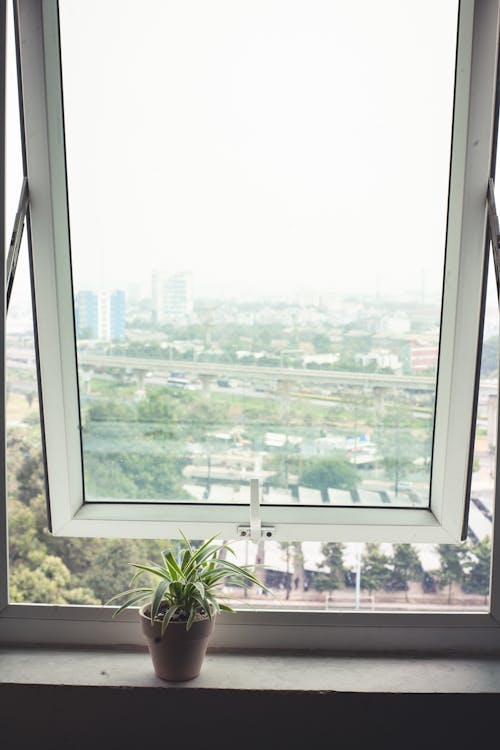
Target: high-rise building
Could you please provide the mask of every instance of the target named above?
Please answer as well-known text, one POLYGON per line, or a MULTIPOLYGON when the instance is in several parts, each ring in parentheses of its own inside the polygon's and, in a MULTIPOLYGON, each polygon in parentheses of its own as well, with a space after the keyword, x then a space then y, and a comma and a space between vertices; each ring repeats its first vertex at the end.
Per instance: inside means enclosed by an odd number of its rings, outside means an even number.
POLYGON ((110 296, 110 312, 109 316, 110 336, 110 340, 123 340, 125 337, 125 321, 126 315, 125 292, 122 290, 115 290, 110 296))
POLYGON ((75 299, 75 313, 77 337, 81 339, 97 339, 98 335, 98 302, 97 295, 91 291, 85 290, 77 293, 75 299))
POLYGON ((160 322, 171 316, 173 317, 192 314, 193 310, 193 293, 192 274, 189 272, 180 272, 173 274, 167 274, 163 272, 154 271, 152 277, 152 293, 153 313, 156 321, 160 322))
POLYGON ((77 338, 96 339, 106 341, 120 340, 125 338, 125 293, 121 290, 116 290, 112 292, 104 291, 97 293, 87 290, 77 292, 75 300, 75 311, 77 338))

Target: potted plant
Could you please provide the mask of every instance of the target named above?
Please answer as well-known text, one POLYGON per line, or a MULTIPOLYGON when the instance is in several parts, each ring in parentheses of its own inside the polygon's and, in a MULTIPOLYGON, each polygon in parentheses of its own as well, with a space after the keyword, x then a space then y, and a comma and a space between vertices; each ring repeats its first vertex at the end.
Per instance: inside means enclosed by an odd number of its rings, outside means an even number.
POLYGON ((156 579, 155 585, 132 588, 112 597, 107 603, 125 599, 113 615, 113 618, 128 607, 143 603, 139 611, 143 632, 146 637, 155 672, 160 678, 170 680, 188 680, 197 676, 201 669, 209 640, 213 630, 216 614, 221 611, 234 612, 231 607, 221 602, 224 597, 221 591, 223 584, 229 584, 244 587, 256 584, 268 590, 250 571, 248 566, 240 566, 218 555, 222 550, 234 554, 233 550, 225 544, 214 543, 215 535, 195 549, 181 531, 185 543, 176 559, 171 551, 162 551, 160 563, 131 563, 137 569, 131 581, 131 585, 141 576, 149 574, 156 579))

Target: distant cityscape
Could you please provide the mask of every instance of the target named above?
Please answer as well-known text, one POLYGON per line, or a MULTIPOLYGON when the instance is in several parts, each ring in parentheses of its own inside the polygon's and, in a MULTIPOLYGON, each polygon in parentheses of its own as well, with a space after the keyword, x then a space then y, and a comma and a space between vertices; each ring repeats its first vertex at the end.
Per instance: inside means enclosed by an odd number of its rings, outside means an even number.
MULTIPOLYGON (((440 311, 439 302, 403 296, 333 295, 300 292, 288 297, 196 297, 193 272, 153 272, 147 288, 80 289, 74 294, 86 495, 91 501, 105 498, 239 504, 249 503, 249 476, 260 477, 264 505, 368 507, 424 507, 428 504, 440 311)), ((491 537, 493 504, 493 472, 496 435, 498 352, 497 320, 493 314, 486 319, 469 526, 471 544, 479 544, 491 537)), ((319 603, 311 582, 322 578, 322 544, 305 543, 293 552, 271 545, 254 553, 268 569, 268 581, 304 606, 329 606, 334 599, 319 603), (305 555, 298 588, 291 588, 300 555, 305 555)), ((9 313, 7 391, 19 425, 28 425, 37 395, 32 332, 28 314, 14 305, 9 313)), ((430 545, 418 546, 427 587, 439 564, 438 550, 430 545)), ((434 606, 430 589, 411 583, 413 607, 434 606)), ((346 545, 343 558, 350 569, 356 564, 355 545, 346 545)), ((353 594, 338 592, 334 598, 340 607, 353 594)), ((379 600, 389 601, 385 590, 379 600)))
POLYGON ((275 355, 280 348, 280 365, 286 359, 305 367, 334 367, 341 356, 340 350, 343 338, 349 339, 356 352, 354 365, 372 370, 399 373, 434 372, 437 365, 439 346, 439 310, 437 305, 428 304, 378 305, 376 299, 365 302, 362 298, 342 300, 342 308, 329 306, 321 296, 298 294, 295 302, 261 302, 256 310, 249 303, 201 301, 195 302, 193 291, 193 275, 190 271, 172 273, 153 271, 150 300, 128 300, 125 291, 121 289, 99 291, 81 290, 75 294, 75 312, 77 339, 89 342, 124 342, 128 331, 132 336, 135 323, 168 324, 203 325, 206 329, 205 341, 199 342, 173 341, 171 345, 181 359, 190 348, 196 354, 208 349, 215 351, 211 337, 211 328, 231 322, 236 325, 251 326, 279 324, 308 327, 316 332, 316 341, 300 340, 294 350, 286 349, 287 341, 270 340, 268 350, 257 351, 241 348, 236 351, 236 359, 240 361, 251 359, 257 362, 275 355), (370 336, 370 347, 365 345, 366 336, 370 336))

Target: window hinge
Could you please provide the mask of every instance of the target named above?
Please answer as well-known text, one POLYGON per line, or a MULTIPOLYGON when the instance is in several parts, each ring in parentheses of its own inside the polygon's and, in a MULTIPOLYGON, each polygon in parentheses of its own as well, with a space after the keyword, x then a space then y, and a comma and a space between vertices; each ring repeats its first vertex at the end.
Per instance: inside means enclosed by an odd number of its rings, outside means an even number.
POLYGON ((16 213, 11 239, 7 256, 6 267, 6 305, 8 310, 16 270, 25 221, 28 209, 29 201, 28 180, 24 176, 22 184, 17 212, 16 213))
POLYGON ((274 537, 275 531, 274 526, 262 526, 260 513, 261 509, 260 496, 261 496, 260 487, 260 483, 258 478, 252 478, 250 481, 250 525, 239 525, 237 529, 238 537, 250 539, 255 542, 265 539, 270 539, 274 537))
POLYGON ((494 182, 492 178, 489 178, 488 185, 487 199, 488 213, 488 222, 490 238, 491 242, 498 296, 500 302, 500 228, 495 199, 494 182))

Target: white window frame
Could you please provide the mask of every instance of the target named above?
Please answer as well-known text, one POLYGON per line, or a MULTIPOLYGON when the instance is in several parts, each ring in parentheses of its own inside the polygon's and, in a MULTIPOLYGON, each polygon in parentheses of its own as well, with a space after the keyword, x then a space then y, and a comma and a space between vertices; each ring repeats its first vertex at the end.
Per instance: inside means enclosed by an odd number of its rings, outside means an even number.
MULTIPOLYGON (((447 234, 439 366, 438 371, 431 488, 429 508, 375 508, 260 506, 258 523, 271 528, 273 536, 284 541, 315 540, 456 543, 465 537, 471 471, 478 370, 477 364, 486 253, 486 192, 490 174, 496 83, 496 65, 498 42, 498 2, 460 0, 447 234)), ((84 490, 75 333, 73 307, 58 12, 56 0, 16 0, 20 31, 20 59, 27 171, 31 202, 30 216, 45 455, 47 469, 51 528, 54 535, 177 538, 181 527, 188 536, 200 538, 219 532, 224 538, 237 538, 239 527, 249 523, 249 506, 239 505, 116 501, 85 502, 84 490)), ((254 538, 262 533, 253 527, 254 538)))
MULTIPOLYGON (((500 512, 494 515, 494 539, 492 565, 491 604, 489 613, 432 614, 273 612, 251 611, 222 616, 217 625, 212 643, 213 647, 289 649, 293 648, 324 649, 339 651, 442 651, 466 653, 498 653, 500 649, 500 540, 500 512)), ((2 445, 0 452, 0 643, 9 644, 21 643, 129 646, 143 644, 135 610, 125 611, 119 620, 111 621, 111 607, 28 605, 8 604, 8 552, 5 468, 5 423, 2 419, 0 430, 2 445)), ((0 361, 3 370, 5 357, 4 342, 5 298, 0 308, 0 361)), ((0 174, 4 173, 2 125, 0 125, 0 174)), ((2 37, 5 20, 5 4, 0 2, 0 37, 2 37)), ((5 414, 5 393, 3 387, 0 391, 0 412, 5 414)), ((1 264, 0 281, 4 290, 4 264, 1 264)), ((0 226, 3 230, 3 201, 0 210, 0 226)), ((499 507, 497 484, 494 504, 499 507)), ((0 79, 3 79, 3 62, 0 60, 0 79)), ((3 98, 0 104, 0 116, 3 121, 3 98)), ((497 4, 496 0, 487 0, 490 5, 497 4)), ((497 455, 497 476, 500 468, 497 455)), ((1 181, 0 194, 4 190, 1 181)))

